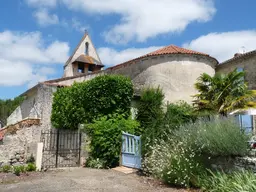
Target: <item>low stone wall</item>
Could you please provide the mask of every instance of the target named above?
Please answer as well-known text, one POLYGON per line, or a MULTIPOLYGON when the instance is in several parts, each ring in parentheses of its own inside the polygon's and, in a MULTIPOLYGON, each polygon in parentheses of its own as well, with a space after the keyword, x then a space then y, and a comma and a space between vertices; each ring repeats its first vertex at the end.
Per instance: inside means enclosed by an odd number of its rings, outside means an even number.
POLYGON ((256 173, 256 157, 251 157, 247 156, 245 157, 220 157, 208 158, 204 160, 207 167, 208 167, 214 170, 229 172, 236 170, 251 170, 256 173))
POLYGON ((0 163, 2 162, 12 164, 18 163, 19 164, 23 164, 26 160, 31 154, 35 157, 36 156, 37 144, 40 140, 41 133, 40 120, 41 119, 25 119, 13 125, 10 125, 6 127, 0 131, 1 138, 0 143, 0 163))

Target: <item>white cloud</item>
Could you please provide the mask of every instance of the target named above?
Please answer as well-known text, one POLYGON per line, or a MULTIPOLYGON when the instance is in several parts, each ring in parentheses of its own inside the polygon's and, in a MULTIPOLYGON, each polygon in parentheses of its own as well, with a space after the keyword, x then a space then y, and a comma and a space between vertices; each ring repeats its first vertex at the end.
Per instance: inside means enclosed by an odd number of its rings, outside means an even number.
POLYGON ((120 51, 115 50, 115 49, 104 47, 98 49, 98 52, 101 59, 104 65, 109 66, 107 67, 114 65, 119 64, 126 61, 139 57, 156 50, 161 48, 162 47, 151 46, 153 47, 143 48, 131 48, 120 51))
POLYGON ((1 59, 0 60, 0 86, 4 86, 21 85, 27 82, 31 79, 32 73, 32 69, 27 63, 17 62, 12 62, 7 60, 1 59))
POLYGON ((76 31, 84 33, 86 29, 87 31, 90 27, 88 25, 84 25, 78 20, 74 18, 73 17, 71 22, 72 26, 76 31))
POLYGON ((22 85, 26 83, 31 84, 46 79, 48 75, 53 74, 53 69, 50 69, 52 65, 60 63, 63 64, 68 57, 69 47, 67 43, 63 42, 55 41, 48 45, 46 45, 42 38, 41 34, 38 32, 23 33, 19 32, 3 31, 5 32, 0 32, 0 73, 0 86, 11 86, 22 85))
POLYGON ((44 75, 51 75, 55 74, 56 71, 52 68, 48 67, 43 67, 41 68, 40 68, 39 72, 44 75))
POLYGON ((223 32, 221 33, 210 33, 206 35, 198 37, 198 38, 193 40, 190 42, 184 44, 183 47, 184 47, 199 51, 209 54, 217 59, 221 62, 231 58, 244 46, 247 52, 255 49, 256 41, 256 30, 246 30, 244 31, 223 32))
POLYGON ((24 0, 26 1, 28 5, 35 7, 55 7, 57 3, 57 0, 24 0))
POLYGON ((34 18, 35 17, 37 21, 40 26, 44 26, 44 27, 46 26, 59 24, 59 19, 57 15, 55 14, 50 14, 48 10, 46 9, 41 9, 37 10, 34 14, 34 18))
POLYGON ((109 15, 116 14, 121 16, 119 24, 117 23, 104 33, 105 38, 108 42, 117 43, 126 43, 134 39, 140 42, 144 41, 151 37, 154 37, 161 34, 175 33, 183 31, 191 22, 207 22, 212 18, 216 11, 214 5, 213 0, 184 0, 180 1, 174 0, 159 0, 155 1, 143 0, 121 0, 117 2, 116 0, 75 0, 59 0, 67 6, 67 8, 78 11, 82 11, 88 14, 109 15))

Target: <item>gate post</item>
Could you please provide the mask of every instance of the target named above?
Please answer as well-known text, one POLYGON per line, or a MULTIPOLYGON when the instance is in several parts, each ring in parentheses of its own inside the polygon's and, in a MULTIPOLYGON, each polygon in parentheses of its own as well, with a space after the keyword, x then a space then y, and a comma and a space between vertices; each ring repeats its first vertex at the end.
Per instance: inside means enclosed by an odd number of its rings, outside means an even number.
POLYGON ((41 171, 42 166, 42 162, 43 150, 43 143, 41 142, 37 144, 37 148, 36 159, 36 167, 38 171, 41 171))

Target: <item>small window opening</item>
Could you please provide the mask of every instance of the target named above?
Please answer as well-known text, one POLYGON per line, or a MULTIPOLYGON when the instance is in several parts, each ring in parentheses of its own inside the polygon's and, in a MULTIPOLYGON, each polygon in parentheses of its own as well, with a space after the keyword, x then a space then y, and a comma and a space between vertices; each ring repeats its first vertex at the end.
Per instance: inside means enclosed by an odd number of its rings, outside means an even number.
POLYGON ((84 67, 84 64, 80 64, 82 63, 78 64, 78 72, 80 73, 84 73, 85 70, 84 69, 85 65, 84 67))
POLYGON ((89 53, 89 43, 87 41, 85 44, 85 55, 87 55, 88 57, 89 53))
MULTIPOLYGON (((237 70, 237 72, 244 72, 244 69, 241 67, 239 67, 235 70, 237 70)), ((244 77, 240 78, 244 81, 244 77)))
POLYGON ((94 68, 94 65, 89 65, 88 71, 89 73, 93 72, 94 68))

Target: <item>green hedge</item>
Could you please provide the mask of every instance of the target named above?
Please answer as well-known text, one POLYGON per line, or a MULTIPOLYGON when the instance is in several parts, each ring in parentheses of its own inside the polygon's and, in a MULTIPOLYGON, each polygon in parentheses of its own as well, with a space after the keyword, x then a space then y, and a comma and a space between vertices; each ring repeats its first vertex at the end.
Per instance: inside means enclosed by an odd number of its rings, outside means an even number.
MULTIPOLYGON (((113 114, 115 115, 104 116, 90 124, 86 125, 85 130, 90 139, 90 157, 89 161, 92 161, 87 163, 88 166, 97 160, 97 162, 102 162, 102 167, 113 167, 118 165, 122 142, 122 131, 124 131, 133 134, 135 130, 140 124, 136 121, 129 118, 127 119, 123 116, 119 114, 113 114)), ((98 166, 98 163, 95 164, 98 166)))
POLYGON ((95 119, 102 116, 115 113, 124 114, 127 118, 130 114, 131 101, 133 96, 133 86, 131 81, 129 78, 119 75, 104 75, 93 78, 92 80, 80 83, 76 83, 71 87, 58 89, 56 93, 54 94, 51 119, 53 126, 57 128, 76 129, 80 123, 91 123, 95 119))

